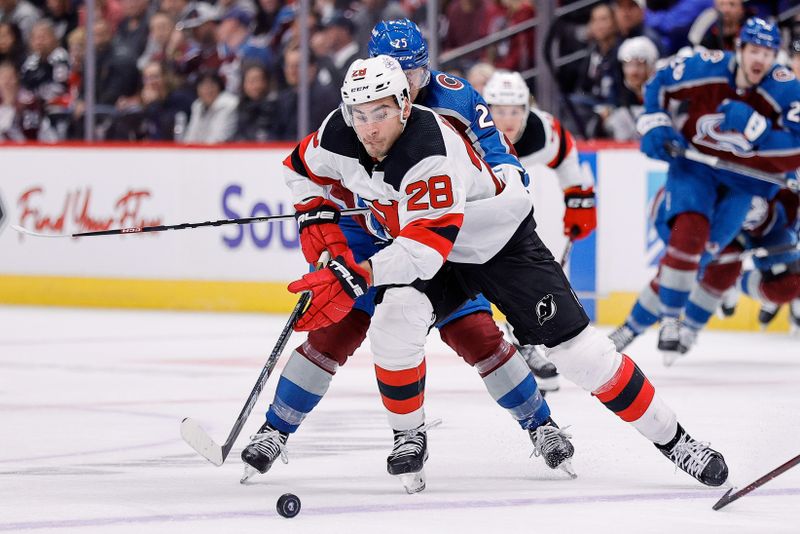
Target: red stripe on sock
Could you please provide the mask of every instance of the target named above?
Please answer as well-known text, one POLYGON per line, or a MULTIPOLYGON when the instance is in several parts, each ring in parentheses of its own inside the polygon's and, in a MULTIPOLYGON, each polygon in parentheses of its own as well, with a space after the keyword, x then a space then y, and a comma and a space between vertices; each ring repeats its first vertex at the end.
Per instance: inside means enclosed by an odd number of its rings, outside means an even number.
POLYGON ((632 404, 626 409, 616 414, 623 420, 627 422, 635 421, 643 415, 650 405, 654 397, 655 392, 654 388, 646 377, 641 390, 632 404))
POLYGON ((382 401, 387 410, 396 414, 407 414, 419 409, 424 405, 424 391, 418 395, 409 399, 400 401, 391 399, 382 395, 382 401))
POLYGON ((620 366, 612 378, 594 392, 593 393, 601 402, 605 403, 610 401, 617 397, 627 385, 631 378, 635 369, 635 365, 632 360, 623 354, 623 358, 620 366))
POLYGON ((426 368, 425 359, 423 359, 419 366, 410 369, 398 370, 387 370, 375 365, 377 379, 384 384, 391 386, 403 386, 420 381, 426 375, 426 368))

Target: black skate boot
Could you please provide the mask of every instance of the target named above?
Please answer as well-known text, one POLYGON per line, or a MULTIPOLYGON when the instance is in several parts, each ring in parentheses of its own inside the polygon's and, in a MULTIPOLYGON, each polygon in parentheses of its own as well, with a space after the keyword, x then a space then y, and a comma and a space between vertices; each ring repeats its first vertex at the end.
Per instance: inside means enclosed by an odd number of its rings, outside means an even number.
POLYGON ((427 441, 427 430, 441 423, 441 419, 410 430, 402 431, 394 430, 394 443, 392 451, 387 458, 387 470, 389 474, 399 477, 407 492, 411 494, 423 491, 426 485, 424 470, 424 465, 428 458, 427 441))
POLYGON ((663 454, 679 468, 705 485, 715 487, 724 484, 728 476, 728 468, 722 455, 718 452, 710 448, 708 443, 696 441, 678 424, 678 431, 674 439, 664 445, 655 445, 663 454))
POLYGON ((278 431, 265 422, 259 430, 257 434, 251 436, 251 443, 244 448, 241 453, 241 457, 245 465, 245 473, 239 482, 244 483, 257 473, 264 474, 270 469, 275 461, 279 456, 284 463, 288 463, 288 458, 285 445, 288 439, 288 434, 278 431))
POLYGON ((535 428, 528 429, 531 440, 534 446, 534 450, 531 456, 541 456, 549 468, 554 469, 561 469, 567 473, 571 478, 576 478, 577 476, 571 465, 571 459, 574 454, 574 448, 569 439, 571 436, 557 426, 552 418, 548 418, 547 422, 535 428))
POLYGON ((685 353, 688 349, 680 343, 680 323, 679 319, 672 317, 665 317, 661 319, 658 342, 658 349, 662 355, 664 365, 668 367, 672 365, 675 361, 685 353))
POLYGON ((762 331, 766 329, 770 323, 774 320, 781 307, 774 304, 768 303, 763 303, 759 311, 758 318, 759 325, 762 331))
POLYGON ((608 336, 614 344, 617 351, 620 352, 632 343, 632 342, 638 335, 626 322, 615 330, 608 336))
POLYGON ((718 311, 718 315, 721 318, 727 318, 732 317, 735 313, 739 297, 739 292, 734 286, 723 293, 721 302, 718 311))
POLYGON ((553 392, 559 390, 559 375, 555 365, 543 356, 534 345, 528 345, 524 346, 517 346, 517 349, 531 370, 536 380, 538 387, 544 396, 547 392, 553 392))

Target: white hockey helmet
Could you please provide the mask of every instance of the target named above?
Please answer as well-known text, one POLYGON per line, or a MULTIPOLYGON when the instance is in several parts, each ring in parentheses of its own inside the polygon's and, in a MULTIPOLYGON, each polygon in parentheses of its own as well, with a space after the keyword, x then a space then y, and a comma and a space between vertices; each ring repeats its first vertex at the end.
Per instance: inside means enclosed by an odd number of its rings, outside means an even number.
POLYGON ((655 44, 649 38, 642 36, 627 39, 622 43, 618 50, 618 60, 623 63, 635 60, 642 61, 646 63, 648 67, 653 68, 659 58, 659 53, 655 44))
POLYGON ((517 105, 524 106, 526 117, 530 109, 530 91, 525 81, 518 72, 502 71, 496 71, 487 82, 483 91, 483 97, 489 105, 517 105))
POLYGON ((355 60, 348 69, 341 89, 343 114, 346 122, 349 126, 353 126, 352 115, 352 107, 356 105, 379 100, 392 95, 398 104, 401 120, 404 125, 403 111, 411 105, 408 81, 398 61, 388 55, 380 55, 372 58, 355 60))

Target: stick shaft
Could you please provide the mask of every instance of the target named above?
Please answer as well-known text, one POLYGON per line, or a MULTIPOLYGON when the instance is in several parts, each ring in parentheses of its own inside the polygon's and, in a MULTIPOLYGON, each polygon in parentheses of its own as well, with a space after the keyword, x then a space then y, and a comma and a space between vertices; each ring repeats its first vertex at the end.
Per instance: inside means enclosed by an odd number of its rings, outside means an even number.
POLYGON ((730 503, 744 496, 795 466, 800 464, 800 455, 798 455, 741 489, 735 492, 727 494, 711 507, 715 510, 718 510, 730 503))

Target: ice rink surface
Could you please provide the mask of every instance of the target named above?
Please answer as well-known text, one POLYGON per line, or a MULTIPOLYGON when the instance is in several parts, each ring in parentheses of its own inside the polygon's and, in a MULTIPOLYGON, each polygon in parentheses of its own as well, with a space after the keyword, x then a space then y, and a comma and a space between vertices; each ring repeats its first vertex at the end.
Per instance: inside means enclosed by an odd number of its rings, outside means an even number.
MULTIPOLYGON (((227 435, 286 318, 259 315, 164 313, 0 307, 0 532, 159 533, 426 533, 673 532, 677 534, 721 532, 767 533, 800 532, 800 466, 719 512, 710 509, 725 489, 707 489, 674 467, 647 441, 579 388, 562 380, 562 390, 548 397, 556 421, 574 434, 576 481, 548 469, 539 458, 529 458, 532 448, 527 436, 490 398, 476 372, 443 345, 434 331, 429 339, 426 407, 429 420, 443 418, 443 424, 429 432, 428 488, 422 494, 408 495, 384 467, 392 440, 380 402, 367 343, 335 377, 329 393, 289 442, 289 460, 245 486, 238 483, 242 468, 238 453, 260 424, 278 378, 274 374, 232 453, 221 468, 196 455, 179 437, 179 423, 184 416, 196 417, 220 444, 227 435), (277 498, 290 491, 302 499, 302 513, 292 520, 279 517, 274 509, 277 498)), ((771 334, 705 332, 694 352, 667 370, 655 349, 654 331, 632 344, 630 352, 691 434, 724 452, 734 485, 745 485, 800 452, 800 339, 771 334)), ((293 349, 303 337, 294 335, 288 347, 293 349)))

